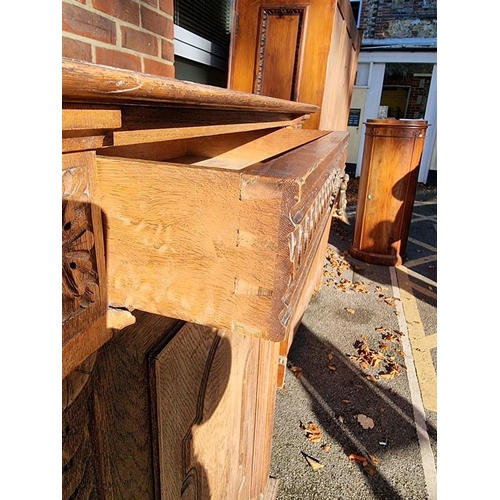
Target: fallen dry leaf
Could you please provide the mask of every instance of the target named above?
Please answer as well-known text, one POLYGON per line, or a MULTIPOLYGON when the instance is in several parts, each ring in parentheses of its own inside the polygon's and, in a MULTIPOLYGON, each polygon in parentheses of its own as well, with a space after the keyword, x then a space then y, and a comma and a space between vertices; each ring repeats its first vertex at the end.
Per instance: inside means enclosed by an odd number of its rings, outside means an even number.
POLYGON ((321 449, 324 451, 329 451, 330 449, 330 445, 326 443, 322 445, 321 444, 321 449))
POLYGON ((379 375, 381 378, 388 379, 392 379, 396 376, 400 376, 400 371, 399 366, 395 363, 391 361, 387 364, 385 372, 380 372, 379 375))
POLYGON ((302 372, 303 372, 302 368, 301 368, 297 366, 293 366, 293 364, 290 368, 290 369, 294 374, 296 378, 300 378, 302 376, 302 372))
POLYGON ((381 333, 391 333, 390 329, 389 329, 385 327, 379 327, 375 328, 375 331, 381 333))
POLYGON ((351 308, 345 308, 346 312, 351 313, 349 314, 354 314, 355 312, 355 310, 351 308))
POLYGON ((314 442, 318 442, 320 441, 322 437, 322 433, 318 426, 315 424, 311 422, 309 422, 307 427, 304 428, 304 431, 309 441, 314 442))
POLYGON ((372 476, 377 473, 375 465, 379 462, 376 458, 370 455, 370 461, 365 457, 361 455, 356 454, 352 454, 348 457, 350 461, 361 464, 363 466, 363 470, 369 475, 372 476))
POLYGON ((364 341, 356 341, 354 345, 360 355, 358 360, 362 368, 366 369, 371 366, 372 367, 377 367, 381 362, 385 360, 385 356, 381 353, 371 349, 364 341))
POLYGON ((328 369, 331 371, 335 371, 336 369, 336 367, 332 365, 328 365, 328 369))
POLYGON ((324 464, 322 464, 316 459, 310 456, 303 452, 300 453, 303 455, 307 462, 314 471, 318 471, 324 467, 324 464))
POLYGON ((334 284, 337 290, 343 291, 347 293, 353 292, 364 293, 369 293, 366 289, 366 285, 362 282, 353 282, 345 278, 341 278, 339 282, 334 284))
POLYGON ((373 419, 363 414, 359 414, 355 416, 364 429, 370 429, 374 427, 374 423, 373 419))
POLYGON ((349 458, 350 461, 359 463, 363 464, 367 463, 368 460, 363 456, 355 454, 350 454, 348 458, 349 458))

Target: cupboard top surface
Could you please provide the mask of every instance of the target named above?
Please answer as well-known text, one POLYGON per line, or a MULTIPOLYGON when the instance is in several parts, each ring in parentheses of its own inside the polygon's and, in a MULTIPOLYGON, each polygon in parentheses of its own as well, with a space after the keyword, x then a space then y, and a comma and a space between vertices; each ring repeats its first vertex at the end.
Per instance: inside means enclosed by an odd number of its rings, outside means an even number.
POLYGON ((318 112, 320 108, 314 105, 257 95, 158 76, 63 58, 62 63, 62 100, 66 102, 97 102, 113 104, 131 104, 135 103, 185 107, 215 108, 229 110, 250 110, 260 112, 294 113, 299 115, 318 112))

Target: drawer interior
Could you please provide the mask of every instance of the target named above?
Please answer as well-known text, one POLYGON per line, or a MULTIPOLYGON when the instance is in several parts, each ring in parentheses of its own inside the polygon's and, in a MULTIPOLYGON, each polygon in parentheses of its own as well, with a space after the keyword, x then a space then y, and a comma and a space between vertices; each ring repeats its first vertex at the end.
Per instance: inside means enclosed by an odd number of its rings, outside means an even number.
POLYGON ((286 128, 266 130, 256 130, 209 136, 192 137, 144 144, 134 144, 106 147, 98 150, 99 155, 159 161, 167 161, 182 164, 190 164, 205 167, 211 167, 235 170, 240 170, 251 165, 265 161, 315 140, 329 133, 328 131, 286 128))

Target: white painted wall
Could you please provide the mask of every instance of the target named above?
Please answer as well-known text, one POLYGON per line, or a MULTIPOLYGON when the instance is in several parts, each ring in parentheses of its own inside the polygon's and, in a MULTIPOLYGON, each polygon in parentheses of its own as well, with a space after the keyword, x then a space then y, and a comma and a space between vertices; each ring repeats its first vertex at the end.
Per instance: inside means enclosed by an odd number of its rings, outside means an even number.
POLYGON ((348 145, 348 150, 347 163, 357 164, 357 162, 359 145, 361 140, 361 133, 365 119, 364 114, 365 103, 366 103, 367 88, 363 87, 354 87, 350 107, 354 109, 361 109, 360 121, 358 127, 350 126, 347 127, 347 131, 350 133, 348 145))

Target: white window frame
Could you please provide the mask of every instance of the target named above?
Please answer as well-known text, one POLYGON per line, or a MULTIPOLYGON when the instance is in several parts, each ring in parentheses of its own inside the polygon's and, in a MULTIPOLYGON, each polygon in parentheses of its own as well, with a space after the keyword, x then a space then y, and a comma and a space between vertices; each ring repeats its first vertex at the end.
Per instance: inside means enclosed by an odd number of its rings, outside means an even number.
POLYGON ((228 50, 185 29, 178 25, 174 25, 174 55, 212 67, 224 71, 228 71, 228 50))

